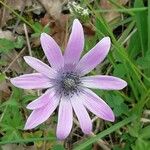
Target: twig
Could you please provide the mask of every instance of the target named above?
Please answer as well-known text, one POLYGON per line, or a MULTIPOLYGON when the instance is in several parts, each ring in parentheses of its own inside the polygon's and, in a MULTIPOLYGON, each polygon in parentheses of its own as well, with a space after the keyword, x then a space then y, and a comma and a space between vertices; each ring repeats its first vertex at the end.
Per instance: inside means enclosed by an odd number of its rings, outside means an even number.
POLYGON ((24 25, 24 30, 27 43, 28 51, 29 51, 29 55, 32 56, 31 46, 30 45, 28 33, 27 29, 26 24, 22 24, 24 25))
POLYGON ((92 119, 92 123, 99 118, 96 116, 92 119))
MULTIPOLYGON (((106 144, 102 139, 101 141, 101 139, 97 142, 100 147, 104 149, 102 150, 110 150, 109 146, 108 148, 106 144)), ((74 118, 73 119, 74 123, 78 126, 80 125, 78 121, 74 118)), ((95 135, 92 131, 90 136, 94 137, 95 135)), ((95 119, 95 118, 94 117, 94 119, 95 119)), ((96 119, 97 119, 97 118, 96 117, 96 119)))
POLYGON ((150 115, 150 110, 144 110, 144 114, 146 115, 150 115))
MULTIPOLYGON (((18 16, 18 18, 17 21, 12 32, 12 33, 16 33, 15 32, 21 20, 18 16)), ((18 15, 22 16, 25 8, 25 5, 26 1, 24 1, 23 5, 22 5, 20 14, 18 15)))
POLYGON ((14 63, 20 56, 25 50, 26 48, 25 46, 20 52, 13 60, 3 72, 4 73, 5 73, 10 69, 8 68, 12 68, 11 67, 14 63))
POLYGON ((150 119, 145 118, 141 118, 140 122, 141 121, 143 123, 150 123, 150 119))
POLYGON ((4 19, 6 11, 5 7, 2 8, 2 13, 0 21, 0 28, 2 28, 4 21, 4 19))
MULTIPOLYGON (((99 139, 97 143, 103 150, 111 150, 102 139, 99 139)), ((91 135, 93 137, 97 136, 92 132, 91 135)))

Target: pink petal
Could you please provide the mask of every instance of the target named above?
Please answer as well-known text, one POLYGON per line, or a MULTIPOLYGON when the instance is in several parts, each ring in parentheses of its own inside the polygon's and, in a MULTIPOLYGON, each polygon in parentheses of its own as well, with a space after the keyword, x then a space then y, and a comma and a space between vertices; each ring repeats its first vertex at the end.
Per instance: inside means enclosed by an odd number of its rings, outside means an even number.
POLYGON ((81 127, 82 131, 86 134, 90 134, 92 131, 92 122, 88 113, 82 102, 82 96, 80 94, 77 96, 75 96, 71 98, 71 100, 72 106, 77 117, 81 127))
POLYGON ((37 89, 48 88, 52 86, 51 81, 51 80, 42 74, 40 73, 35 73, 31 74, 28 74, 22 75, 18 77, 10 79, 10 82, 15 86, 19 88, 28 89, 37 89))
POLYGON ((83 95, 83 102, 85 106, 86 107, 93 113, 99 117, 105 120, 113 122, 115 119, 114 113, 113 112, 109 106, 99 97, 93 92, 91 90, 84 88, 83 95))
POLYGON ((94 75, 96 76, 91 76, 83 77, 82 80, 83 86, 91 88, 96 88, 108 90, 120 90, 127 86, 127 82, 119 78, 111 76, 103 75, 94 75))
POLYGON ((78 19, 75 19, 73 23, 72 31, 70 37, 65 51, 64 58, 65 64, 73 64, 73 65, 77 63, 79 60, 81 54, 84 47, 84 35, 83 28, 81 24, 78 19))
POLYGON ((54 111, 58 105, 59 103, 59 99, 57 97, 53 97, 49 102, 48 104, 38 109, 33 110, 29 117, 28 118, 24 128, 25 130, 32 129, 39 125, 47 120, 54 111))
POLYGON ((41 42, 41 45, 48 60, 51 66, 55 68, 55 69, 59 69, 63 67, 64 63, 64 59, 63 58, 62 53, 58 45, 52 37, 45 33, 42 33, 40 38, 41 42))
POLYGON ((72 128, 73 118, 73 113, 71 104, 69 99, 62 98, 60 102, 59 110, 58 115, 58 121, 56 135, 57 133, 57 138, 61 140, 65 139, 69 134, 72 128))
POLYGON ((25 56, 24 58, 27 64, 31 67, 37 71, 50 78, 55 78, 56 74, 56 71, 54 70, 50 67, 38 59, 35 58, 30 56, 25 56))
POLYGON ((33 109, 38 109, 42 107, 47 105, 51 100, 51 98, 52 100, 55 94, 55 90, 53 88, 48 90, 38 98, 30 103, 28 104, 26 108, 28 109, 35 110, 33 109))
POLYGON ((110 38, 108 37, 103 38, 100 42, 98 42, 95 46, 95 47, 91 49, 88 53, 83 56, 83 57, 79 62, 76 68, 81 74, 82 75, 84 75, 88 73, 95 68, 98 64, 102 62, 107 55, 109 51, 111 43, 110 38))

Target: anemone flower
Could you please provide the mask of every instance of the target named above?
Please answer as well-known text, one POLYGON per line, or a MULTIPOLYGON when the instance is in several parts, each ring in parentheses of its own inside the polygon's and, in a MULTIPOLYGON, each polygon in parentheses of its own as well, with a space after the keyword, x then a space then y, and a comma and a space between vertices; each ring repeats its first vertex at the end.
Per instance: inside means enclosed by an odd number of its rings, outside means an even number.
POLYGON ((15 86, 24 89, 47 89, 45 93, 38 98, 27 105, 27 109, 33 110, 28 118, 25 125, 24 130, 31 129, 36 127, 48 119, 59 105, 58 114, 58 121, 57 125, 56 134, 58 139, 64 139, 68 136, 71 131, 73 123, 73 110, 80 124, 81 129, 84 134, 90 134, 92 131, 92 122, 87 110, 91 111, 93 113, 100 118, 104 119, 104 120, 113 122, 115 119, 113 112, 109 106, 98 96, 90 89, 113 90, 120 90, 124 88, 127 84, 124 80, 116 77, 106 75, 102 75, 84 76, 95 68, 99 64, 102 62, 108 53, 111 45, 110 37, 105 37, 100 41, 87 53, 80 59, 80 57, 84 47, 84 34, 82 26, 78 19, 74 19, 72 30, 67 46, 63 55, 61 50, 58 45, 51 36, 45 33, 42 33, 40 39, 42 47, 50 65, 49 66, 38 59, 30 56, 25 56, 24 58, 26 63, 31 67, 37 71, 37 73, 26 74, 11 79, 11 83, 15 86))

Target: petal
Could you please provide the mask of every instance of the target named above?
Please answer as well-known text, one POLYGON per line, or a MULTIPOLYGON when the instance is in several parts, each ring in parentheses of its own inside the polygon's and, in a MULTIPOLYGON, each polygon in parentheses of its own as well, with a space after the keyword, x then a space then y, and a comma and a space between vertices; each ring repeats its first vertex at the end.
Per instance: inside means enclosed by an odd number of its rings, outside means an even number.
POLYGON ((29 117, 28 118, 24 128, 26 130, 35 128, 37 126, 47 120, 54 111, 58 105, 59 103, 59 98, 54 96, 49 102, 48 104, 38 109, 33 110, 29 117))
POLYGON ((108 90, 120 90, 127 86, 127 82, 119 78, 111 76, 103 75, 97 75, 95 76, 90 76, 84 77, 81 79, 83 84, 83 86, 91 88, 96 88, 108 90))
POLYGON ((54 70, 50 67, 38 59, 35 58, 30 56, 25 56, 24 58, 27 64, 34 69, 39 72, 50 78, 55 78, 56 74, 56 71, 54 70))
POLYGON ((80 95, 76 96, 75 98, 75 96, 71 98, 71 100, 72 106, 77 117, 81 127, 82 131, 86 134, 90 134, 92 131, 92 122, 88 113, 82 102, 82 96, 80 95))
POLYGON ((70 100, 63 98, 62 98, 60 103, 58 115, 58 121, 56 135, 57 133, 57 138, 61 140, 65 139, 69 134, 72 128, 73 120, 73 112, 72 107, 70 101, 70 100))
POLYGON ((48 90, 38 98, 30 103, 28 104, 26 108, 29 109, 33 110, 36 109, 40 108, 47 105, 51 100, 54 96, 55 94, 55 90, 54 89, 50 89, 48 90))
POLYGON ((40 73, 33 73, 31 74, 27 74, 23 75, 10 79, 10 82, 15 86, 19 88, 26 89, 37 89, 48 88, 52 86, 51 81, 51 80, 42 74, 40 73))
POLYGON ((81 74, 82 75, 84 75, 88 73, 95 68, 98 64, 102 62, 107 55, 109 51, 111 43, 110 38, 108 37, 104 37, 106 38, 103 38, 100 42, 96 44, 94 48, 91 49, 88 53, 83 56, 83 57, 79 62, 76 68, 81 74))
POLYGON ((84 35, 83 28, 81 24, 78 19, 75 19, 73 23, 72 31, 70 37, 65 51, 64 58, 65 64, 76 64, 79 60, 81 54, 84 47, 84 35))
POLYGON ((99 97, 93 92, 91 90, 84 88, 83 93, 83 102, 85 106, 86 107, 93 113, 99 117, 105 120, 113 122, 115 119, 114 114, 110 107, 99 97))
POLYGON ((40 38, 41 44, 41 45, 46 56, 51 66, 58 70, 59 69, 63 67, 64 63, 64 61, 61 50, 58 45, 52 37, 45 33, 42 33, 40 38))

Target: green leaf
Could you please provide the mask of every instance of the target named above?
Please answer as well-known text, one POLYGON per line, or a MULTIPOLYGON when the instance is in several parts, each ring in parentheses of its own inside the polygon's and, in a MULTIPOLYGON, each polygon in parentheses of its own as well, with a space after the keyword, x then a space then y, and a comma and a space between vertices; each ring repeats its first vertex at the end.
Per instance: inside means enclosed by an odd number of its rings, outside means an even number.
POLYGON ((150 125, 148 125, 148 126, 142 129, 141 130, 140 134, 140 138, 146 139, 150 139, 150 125))
POLYGON ((107 129, 101 132, 95 136, 93 137, 88 138, 87 140, 74 148, 73 150, 81 150, 88 146, 89 145, 93 143, 94 143, 100 139, 113 132, 124 126, 132 121, 136 119, 136 116, 130 116, 130 117, 123 120, 124 121, 119 122, 107 129))
POLYGON ((64 150, 66 149, 62 146, 64 145, 59 144, 55 144, 52 148, 52 150, 64 150))
POLYGON ((19 36, 18 35, 17 40, 15 43, 15 48, 19 48, 18 49, 22 48, 25 42, 24 38, 22 37, 24 36, 19 36))
POLYGON ((42 32, 49 33, 50 31, 50 27, 48 26, 44 26, 43 28, 42 24, 38 23, 40 22, 35 22, 34 25, 35 30, 33 31, 36 32, 32 34, 32 37, 39 37, 40 36, 42 32))
POLYGON ((15 48, 15 44, 14 41, 13 41, 3 38, 4 39, 0 39, 0 52, 7 52, 15 48))
POLYGON ((115 76, 122 78, 126 75, 126 72, 124 68, 124 65, 120 63, 121 64, 117 64, 114 69, 113 74, 115 76))
POLYGON ((147 57, 141 57, 137 59, 137 63, 140 67, 144 69, 148 69, 149 68, 150 70, 150 66, 146 64, 150 64, 150 60, 148 55, 147 57))
POLYGON ((135 145, 131 148, 134 150, 149 150, 150 146, 150 142, 149 141, 138 138, 136 141, 135 145))
POLYGON ((5 79, 5 74, 1 73, 0 74, 0 83, 4 81, 5 79))
POLYGON ((2 52, 6 53, 16 48, 22 48, 24 44, 24 40, 23 37, 19 36, 18 36, 16 41, 12 41, 4 38, 0 39, 0 52, 2 52))
MULTIPOLYGON (((140 38, 142 50, 143 57, 148 49, 148 33, 147 35, 148 31, 148 28, 147 17, 148 19, 147 15, 148 17, 147 11, 144 11, 140 12, 136 12, 135 15, 136 25, 138 30, 139 36, 140 34, 140 38)), ((138 7, 144 7, 144 4, 143 0, 135 0, 134 5, 135 9, 136 7, 140 8, 138 7)))

